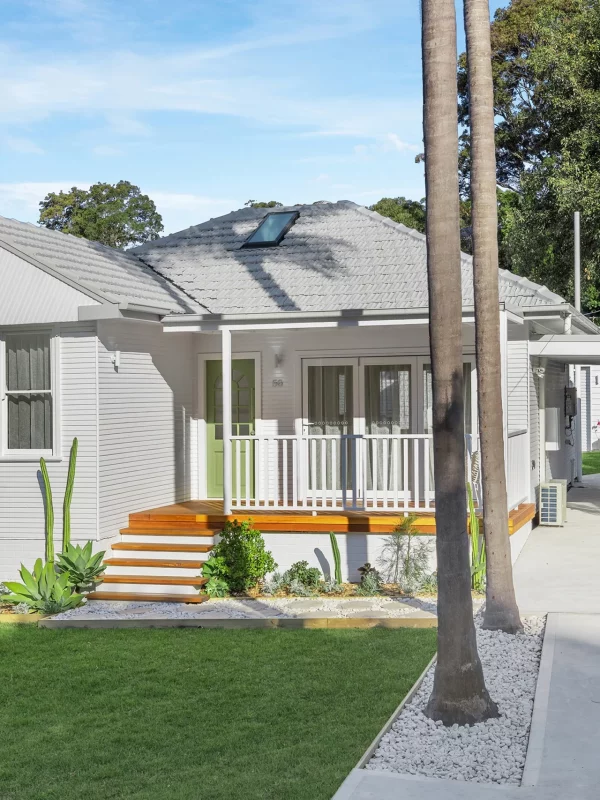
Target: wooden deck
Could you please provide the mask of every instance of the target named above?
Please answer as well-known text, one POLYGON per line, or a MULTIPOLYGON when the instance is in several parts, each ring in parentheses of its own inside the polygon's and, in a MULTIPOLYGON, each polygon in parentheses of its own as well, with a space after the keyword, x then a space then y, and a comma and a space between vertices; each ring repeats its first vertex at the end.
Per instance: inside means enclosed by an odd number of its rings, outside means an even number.
MULTIPOLYGON (((209 535, 222 529, 226 521, 251 519, 257 529, 266 532, 294 533, 327 532, 384 534, 392 532, 405 516, 397 512, 381 511, 346 511, 335 509, 320 509, 306 512, 257 509, 238 511, 227 516, 223 512, 223 502, 218 500, 199 500, 170 505, 130 514, 128 528, 121 532, 133 533, 136 529, 148 531, 152 529, 157 532, 178 530, 181 535, 194 531, 195 535, 202 531, 209 535)), ((509 514, 509 535, 513 534, 534 518, 536 512, 534 504, 523 504, 509 514)), ((420 533, 436 535, 435 511, 417 511, 414 529, 420 533)))

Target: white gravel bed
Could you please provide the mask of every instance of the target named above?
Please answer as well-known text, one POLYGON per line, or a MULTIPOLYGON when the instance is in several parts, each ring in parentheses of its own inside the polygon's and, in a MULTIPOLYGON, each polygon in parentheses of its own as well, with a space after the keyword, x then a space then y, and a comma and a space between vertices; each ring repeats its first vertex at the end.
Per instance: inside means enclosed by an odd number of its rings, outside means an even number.
POLYGON ((77 608, 58 615, 54 619, 66 619, 93 617, 98 619, 173 618, 300 618, 313 616, 328 617, 385 617, 394 618, 410 616, 430 616, 435 613, 435 599, 432 606, 429 599, 423 605, 418 599, 381 597, 329 598, 318 597, 314 598, 275 598, 241 599, 234 598, 214 599, 201 604, 92 600, 77 608))
POLYGON ((489 693, 498 705, 501 717, 468 727, 446 727, 427 718, 423 713, 433 686, 434 666, 430 669, 414 698, 405 707, 389 731, 383 736, 379 746, 365 768, 479 783, 520 784, 525 761, 545 625, 545 617, 533 617, 523 620, 525 632, 516 636, 477 629, 478 648, 489 693))

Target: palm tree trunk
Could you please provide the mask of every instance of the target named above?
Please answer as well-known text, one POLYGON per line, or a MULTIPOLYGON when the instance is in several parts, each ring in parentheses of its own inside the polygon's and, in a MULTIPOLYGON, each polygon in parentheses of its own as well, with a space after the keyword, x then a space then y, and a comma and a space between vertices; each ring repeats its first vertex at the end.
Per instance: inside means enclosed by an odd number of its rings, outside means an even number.
POLYGON ((523 630, 514 590, 508 527, 508 517, 504 449, 499 303, 495 140, 489 6, 488 0, 464 0, 464 10, 468 63, 471 139, 471 176, 474 290, 479 423, 483 492, 483 517, 487 556, 486 604, 483 623, 485 628, 514 633, 523 630))
POLYGON ((433 427, 438 575, 438 653, 433 690, 426 711, 428 716, 445 724, 472 724, 497 715, 498 711, 487 691, 477 650, 473 614, 468 548, 465 469, 462 345, 462 306, 458 171, 458 140, 456 62, 456 21, 454 0, 422 0, 422 24, 427 256, 433 401, 433 427))

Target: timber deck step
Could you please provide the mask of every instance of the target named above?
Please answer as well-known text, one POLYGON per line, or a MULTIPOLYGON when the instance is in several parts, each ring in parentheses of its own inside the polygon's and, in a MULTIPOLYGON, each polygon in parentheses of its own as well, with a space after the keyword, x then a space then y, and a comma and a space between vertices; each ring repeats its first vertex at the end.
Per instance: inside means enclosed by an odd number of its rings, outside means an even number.
POLYGON ((172 568, 201 569, 205 561, 196 560, 176 559, 162 559, 158 558, 154 559, 140 558, 112 558, 104 559, 104 564, 108 566, 131 567, 151 567, 172 568))
POLYGON ((190 544, 157 544, 153 543, 147 544, 143 543, 117 542, 111 546, 111 551, 116 551, 137 552, 141 551, 145 552, 168 553, 193 553, 197 554, 210 552, 215 547, 211 544, 204 545, 190 544))
POLYGON ((133 528, 129 527, 120 530, 121 535, 134 536, 170 536, 193 537, 211 537, 217 535, 221 531, 215 529, 197 528, 189 527, 185 528, 169 526, 161 527, 142 526, 133 528))
POLYGON ((161 585, 200 587, 207 582, 207 578, 201 577, 196 578, 146 575, 105 575, 102 584, 130 584, 153 585, 161 585))
POLYGON ((156 594, 96 591, 87 595, 88 599, 93 600, 107 600, 137 602, 156 602, 179 603, 186 603, 197 604, 205 602, 210 598, 206 595, 161 594, 156 594))

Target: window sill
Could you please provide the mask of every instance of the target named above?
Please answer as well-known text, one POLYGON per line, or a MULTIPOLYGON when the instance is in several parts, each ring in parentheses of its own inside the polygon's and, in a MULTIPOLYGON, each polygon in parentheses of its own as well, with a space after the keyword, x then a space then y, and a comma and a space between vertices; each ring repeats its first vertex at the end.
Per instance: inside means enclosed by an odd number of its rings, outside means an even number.
POLYGON ((39 463, 40 459, 42 456, 47 463, 57 463, 63 461, 63 457, 59 456, 45 455, 41 454, 37 455, 33 454, 27 455, 20 455, 6 454, 1 456, 0 457, 0 463, 39 463))

